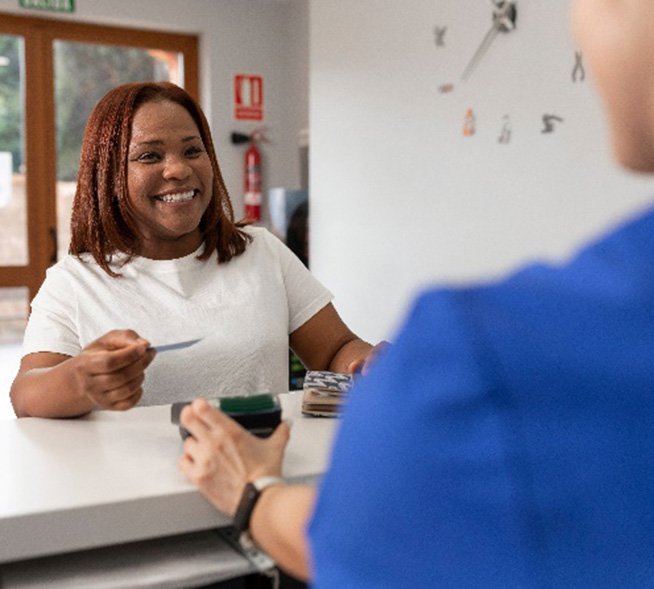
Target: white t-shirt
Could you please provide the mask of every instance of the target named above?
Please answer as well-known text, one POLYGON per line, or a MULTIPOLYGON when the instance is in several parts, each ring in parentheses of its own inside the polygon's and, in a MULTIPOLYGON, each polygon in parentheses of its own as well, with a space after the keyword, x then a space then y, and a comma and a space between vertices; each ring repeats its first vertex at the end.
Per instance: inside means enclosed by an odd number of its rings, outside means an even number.
POLYGON ((196 259, 203 249, 182 258, 171 260, 154 260, 137 257, 124 266, 112 265, 123 276, 115 278, 104 272, 88 253, 81 258, 68 256, 49 269, 45 280, 34 300, 24 339, 24 353, 53 352, 74 356, 91 342, 113 329, 132 329, 155 346, 197 338, 204 338, 192 347, 159 354, 147 369, 141 405, 165 404, 192 399, 197 396, 216 397, 268 392, 277 394, 288 390, 288 336, 331 301, 332 295, 281 241, 263 228, 246 227, 253 238, 244 253, 225 264, 217 264, 215 255, 203 262, 196 259))

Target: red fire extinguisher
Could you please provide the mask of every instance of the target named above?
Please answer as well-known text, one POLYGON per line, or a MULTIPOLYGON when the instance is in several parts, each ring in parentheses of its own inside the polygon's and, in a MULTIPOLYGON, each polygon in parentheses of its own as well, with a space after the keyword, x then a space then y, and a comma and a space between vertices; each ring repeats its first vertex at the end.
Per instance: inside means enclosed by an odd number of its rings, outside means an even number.
POLYGON ((254 132, 250 137, 250 145, 245 153, 244 170, 244 194, 245 216, 248 221, 257 222, 261 220, 261 156, 256 144, 257 136, 254 132))

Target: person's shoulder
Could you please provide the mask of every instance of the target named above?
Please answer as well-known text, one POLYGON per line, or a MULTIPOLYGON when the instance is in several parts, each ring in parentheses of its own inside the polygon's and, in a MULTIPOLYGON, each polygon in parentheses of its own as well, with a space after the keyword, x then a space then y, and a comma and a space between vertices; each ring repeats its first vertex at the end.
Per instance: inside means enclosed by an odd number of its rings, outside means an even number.
POLYGON ((77 280, 86 276, 92 275, 104 274, 104 270, 100 266, 95 260, 91 254, 84 253, 79 255, 68 254, 61 259, 47 270, 47 277, 51 279, 67 280, 77 280))
POLYGON ((83 261, 75 255, 67 254, 47 269, 46 274, 49 276, 61 276, 77 272, 76 270, 83 261))
POLYGON ((56 293, 56 296, 70 296, 75 290, 75 286, 79 281, 79 265, 82 263, 74 256, 68 254, 47 269, 45 279, 39 289, 38 297, 41 298, 56 293))
POLYGON ((499 333, 513 329, 520 324, 530 324, 532 332, 546 328, 557 318, 583 314, 592 309, 596 312, 598 305, 624 305, 636 303, 650 292, 650 278, 654 273, 654 261, 648 253, 654 245, 654 212, 649 211, 618 223, 583 245, 564 259, 536 260, 523 264, 496 277, 460 286, 442 286, 423 291, 415 298, 411 314, 411 323, 427 336, 429 329, 425 327, 437 319, 444 323, 460 321, 470 329, 476 329, 483 325, 490 325, 499 333))
POLYGON ((100 268, 99 265, 90 253, 83 253, 79 255, 68 254, 57 263, 62 269, 71 271, 77 269, 77 270, 82 268, 87 269, 93 269, 100 268))
POLYGON ((654 246, 654 210, 647 210, 614 223, 571 253, 567 259, 526 264, 497 286, 502 290, 529 291, 543 294, 549 292, 578 296, 588 292, 595 296, 622 290, 626 291, 644 282, 649 283, 650 277, 654 272, 654 259, 648 254, 654 246))
POLYGON ((277 239, 268 229, 262 226, 250 225, 245 225, 242 229, 245 233, 251 237, 253 241, 259 240, 260 241, 265 241, 273 239, 277 239))
POLYGON ((579 257, 590 254, 603 258, 613 266, 617 261, 622 265, 630 266, 633 262, 654 264, 654 259, 648 254, 654 246, 654 208, 650 208, 617 221, 580 251, 579 257))
POLYGON ((267 228, 260 226, 248 225, 243 228, 244 231, 251 239, 248 249, 258 250, 263 249, 273 251, 278 251, 285 248, 283 241, 269 230, 267 228))

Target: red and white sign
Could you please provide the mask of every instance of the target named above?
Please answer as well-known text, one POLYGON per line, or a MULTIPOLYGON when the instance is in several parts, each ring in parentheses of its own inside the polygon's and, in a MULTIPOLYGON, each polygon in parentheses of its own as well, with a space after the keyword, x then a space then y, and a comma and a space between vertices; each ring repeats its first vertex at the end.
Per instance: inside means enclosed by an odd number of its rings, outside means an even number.
POLYGON ((255 120, 259 121, 263 120, 263 108, 264 104, 263 83, 263 76, 259 75, 245 74, 234 74, 234 118, 237 120, 255 120))

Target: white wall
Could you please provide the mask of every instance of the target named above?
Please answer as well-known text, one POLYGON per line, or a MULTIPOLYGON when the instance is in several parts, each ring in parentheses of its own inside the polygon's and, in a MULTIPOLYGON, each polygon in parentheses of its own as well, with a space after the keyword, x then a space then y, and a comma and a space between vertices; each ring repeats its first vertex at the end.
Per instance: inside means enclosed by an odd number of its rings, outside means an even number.
MULTIPOLYGON (((309 55, 309 0, 303 0, 299 2, 297 0, 289 12, 289 26, 292 33, 289 37, 288 50, 287 48, 288 60, 287 65, 289 77, 288 84, 295 103, 288 128, 296 135, 292 139, 298 145, 298 133, 308 131, 309 125, 309 76, 310 72, 309 55)), ((298 187, 299 183, 292 185, 298 187)))
POLYGON ((233 130, 248 132, 259 126, 259 122, 237 122, 232 119, 232 78, 235 73, 259 73, 264 76, 265 110, 264 124, 272 142, 262 147, 264 162, 264 186, 298 187, 300 182, 299 162, 296 136, 299 130, 306 127, 308 119, 308 97, 306 91, 308 68, 302 66, 308 52, 308 0, 77 0, 75 13, 71 15, 19 8, 17 0, 0 0, 0 12, 9 12, 21 15, 197 34, 200 38, 200 88, 202 103, 211 124, 221 166, 238 215, 242 215, 242 163, 244 146, 231 146, 230 135, 233 130))
POLYGON ((461 83, 461 72, 489 27, 491 3, 480 0, 405 0, 401 2, 378 0, 319 0, 310 4, 311 246, 313 271, 337 294, 335 302, 343 317, 359 334, 372 340, 390 336, 415 290, 428 282, 456 282, 496 277, 533 258, 562 259, 586 239, 650 201, 652 181, 630 176, 616 168, 607 147, 603 118, 591 82, 573 83, 574 46, 568 35, 567 0, 519 0, 518 30, 496 40, 468 83, 461 83), (543 113, 557 113, 565 119, 554 134, 541 134, 543 113), (477 134, 463 138, 463 115, 469 106, 477 113, 477 134), (513 132, 511 144, 501 145, 496 141, 504 114, 510 114, 513 132), (448 26, 444 48, 436 48, 433 30, 435 26, 448 26), (442 94, 439 85, 454 82, 454 92, 442 94))

